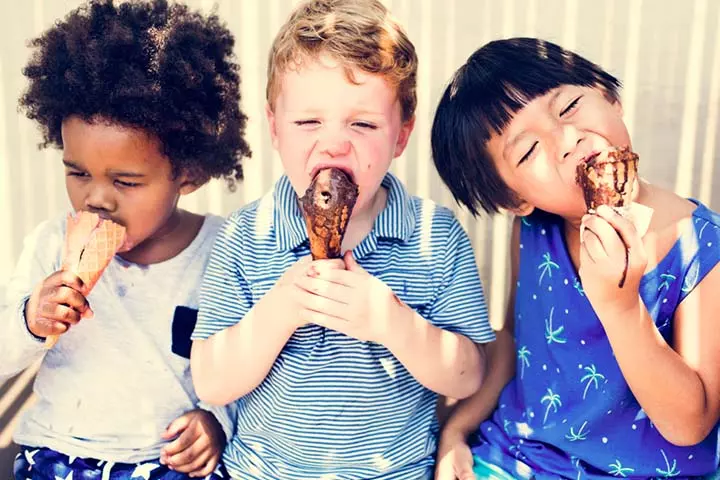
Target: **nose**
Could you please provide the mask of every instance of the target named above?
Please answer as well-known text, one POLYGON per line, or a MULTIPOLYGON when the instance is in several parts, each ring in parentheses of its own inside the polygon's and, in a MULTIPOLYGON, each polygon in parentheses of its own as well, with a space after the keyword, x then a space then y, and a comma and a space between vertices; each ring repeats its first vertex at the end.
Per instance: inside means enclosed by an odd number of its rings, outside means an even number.
POLYGON ((329 132, 320 140, 320 152, 327 155, 332 158, 345 156, 349 154, 350 150, 350 142, 348 138, 340 132, 329 132))
POLYGON ((85 199, 85 208, 89 211, 99 213, 107 212, 109 213, 114 211, 116 206, 115 200, 111 190, 111 187, 102 185, 91 185, 85 199))
POLYGON ((570 158, 573 152, 582 141, 583 138, 578 130, 572 125, 559 125, 559 143, 560 151, 558 156, 563 162, 570 158))

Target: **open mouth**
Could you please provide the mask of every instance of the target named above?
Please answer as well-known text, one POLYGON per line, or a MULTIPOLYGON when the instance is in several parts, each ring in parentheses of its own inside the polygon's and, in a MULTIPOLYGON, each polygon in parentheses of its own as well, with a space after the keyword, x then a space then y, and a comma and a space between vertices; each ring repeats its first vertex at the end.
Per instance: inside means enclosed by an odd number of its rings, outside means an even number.
POLYGON ((351 182, 355 183, 355 180, 353 172, 349 167, 341 165, 319 164, 312 169, 311 174, 311 180, 315 180, 315 179, 320 171, 330 168, 333 168, 343 172, 348 176, 351 182))
POLYGON ((601 153, 602 152, 598 150, 594 150, 582 158, 581 159, 579 163, 581 164, 585 164, 592 163, 601 153))

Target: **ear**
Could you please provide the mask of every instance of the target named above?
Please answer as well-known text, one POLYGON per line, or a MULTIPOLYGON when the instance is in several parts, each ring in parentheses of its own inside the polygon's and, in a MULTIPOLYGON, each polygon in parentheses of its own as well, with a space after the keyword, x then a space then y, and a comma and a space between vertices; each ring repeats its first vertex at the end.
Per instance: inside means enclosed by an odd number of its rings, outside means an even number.
POLYGON ((414 116, 406 122, 404 122, 400 130, 396 144, 395 150, 393 159, 399 157, 404 151, 407 146, 411 134, 414 128, 415 122, 415 118, 414 116))
POLYGON ((276 118, 272 108, 269 103, 266 103, 265 112, 268 123, 271 140, 272 145, 275 150, 278 150, 278 138, 276 124, 276 118))
POLYGON ((181 195, 186 195, 190 194, 194 192, 202 186, 205 182, 198 181, 195 177, 190 175, 186 171, 178 177, 177 181, 179 185, 178 192, 181 195))
POLYGON ((532 205, 524 201, 521 201, 520 205, 516 207, 509 209, 510 212, 519 217, 525 217, 530 215, 534 211, 535 207, 532 205))
POLYGON ((622 102, 618 99, 613 102, 612 106, 613 108, 620 117, 623 117, 624 113, 622 102))

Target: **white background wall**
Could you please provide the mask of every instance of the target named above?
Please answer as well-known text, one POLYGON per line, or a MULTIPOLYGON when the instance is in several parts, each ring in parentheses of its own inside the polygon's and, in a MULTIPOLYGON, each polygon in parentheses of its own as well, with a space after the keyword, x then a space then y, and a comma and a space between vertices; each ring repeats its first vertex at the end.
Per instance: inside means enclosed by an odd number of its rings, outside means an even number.
MULTIPOLYGON (((442 0, 385 0, 406 28, 420 56, 418 122, 407 153, 392 166, 413 193, 429 196, 450 207, 455 205, 435 173, 429 154, 429 132, 435 105, 450 74, 473 50, 492 39, 513 36, 539 36, 579 51, 624 81, 623 97, 626 119, 641 159, 641 172, 647 179, 720 208, 720 195, 712 196, 713 188, 720 186, 720 172, 713 168, 720 156, 715 145, 718 134, 718 94, 720 83, 720 1, 716 0, 442 0)), ((56 19, 81 3, 76 0, 2 0, 0 25, 4 33, 0 53, 0 289, 21 249, 22 238, 40 221, 67 209, 59 151, 38 151, 39 136, 34 125, 17 112, 17 98, 26 86, 20 71, 29 54, 24 42, 49 26, 56 19)), ((281 166, 269 143, 263 112, 266 58, 271 39, 297 0, 219 0, 218 12, 237 36, 236 53, 242 67, 242 106, 250 118, 247 134, 254 156, 245 163, 246 181, 231 195, 222 182, 215 182, 182 202, 187 209, 225 214, 262 195, 280 174, 281 166)), ((481 274, 492 299, 492 310, 496 316, 502 307, 506 251, 507 221, 503 218, 473 220, 458 212, 474 243, 481 274)), ((212 8, 213 1, 189 0, 190 5, 204 9, 212 8)))
MULTIPOLYGON (((715 168, 720 157, 717 149, 720 78, 720 0, 385 0, 406 28, 420 56, 419 99, 416 130, 406 153, 392 167, 414 193, 429 196, 448 206, 455 206, 434 171, 429 154, 429 130, 435 105, 452 71, 475 49, 491 39, 513 36, 539 36, 577 50, 624 81, 623 96, 627 122, 641 158, 641 173, 649 180, 687 196, 694 196, 720 210, 720 168, 715 168)), ((0 293, 19 254, 24 236, 39 222, 68 208, 59 151, 38 151, 39 136, 34 125, 17 113, 17 99, 26 85, 20 72, 28 57, 25 42, 51 25, 53 21, 81 3, 76 0, 0 0, 0 247, 0 293)), ((231 195, 222 182, 216 182, 183 201, 184 207, 200 212, 210 211, 225 214, 262 195, 280 174, 280 164, 270 147, 263 111, 266 55, 272 38, 296 1, 292 0, 219 0, 218 12, 237 36, 236 52, 242 67, 243 108, 250 118, 247 134, 254 156, 245 165, 246 181, 231 195)), ((507 257, 507 219, 503 216, 473 220, 464 212, 457 211, 473 241, 494 318, 502 313, 507 257)), ((33 372, 27 372, 13 383, 0 386, 0 476, 5 477, 11 452, 6 449, 17 409, 25 405, 33 372)), ((187 0, 198 8, 211 9, 210 0, 187 0)))

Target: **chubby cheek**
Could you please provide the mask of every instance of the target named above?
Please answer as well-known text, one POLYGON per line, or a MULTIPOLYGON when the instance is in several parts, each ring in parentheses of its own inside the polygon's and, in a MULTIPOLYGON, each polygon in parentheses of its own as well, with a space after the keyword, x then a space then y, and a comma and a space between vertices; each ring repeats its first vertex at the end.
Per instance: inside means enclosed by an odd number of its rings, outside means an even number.
POLYGON ((309 172, 309 162, 316 142, 312 139, 301 135, 288 135, 277 150, 284 169, 294 187, 300 191, 304 191, 310 185, 309 172))

